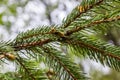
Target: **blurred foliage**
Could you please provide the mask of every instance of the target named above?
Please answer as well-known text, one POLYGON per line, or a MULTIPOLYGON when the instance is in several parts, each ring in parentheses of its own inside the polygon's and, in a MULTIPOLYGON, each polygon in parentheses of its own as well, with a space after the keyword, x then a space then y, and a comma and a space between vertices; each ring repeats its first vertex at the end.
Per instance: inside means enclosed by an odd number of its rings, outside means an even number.
POLYGON ((0 3, 0 8, 3 8, 3 11, 1 11, 0 16, 0 25, 4 26, 9 30, 11 26, 11 22, 8 20, 8 16, 15 16, 16 14, 16 10, 17 4, 13 3, 14 4, 9 4, 9 0, 1 0, 0 3), (6 17, 6 20, 2 19, 5 17, 6 17))
POLYGON ((103 73, 99 71, 94 71, 91 73, 92 79, 93 80, 120 80, 120 73, 119 73, 115 71, 111 70, 110 73, 106 74, 103 73))
POLYGON ((17 8, 19 7, 23 7, 27 4, 28 0, 21 1, 21 0, 20 1, 16 0, 1 0, 0 3, 0 10, 1 8, 0 15, 0 25, 6 27, 6 28, 9 32, 9 28, 10 29, 12 25, 12 20, 11 22, 10 17, 17 17, 17 8))

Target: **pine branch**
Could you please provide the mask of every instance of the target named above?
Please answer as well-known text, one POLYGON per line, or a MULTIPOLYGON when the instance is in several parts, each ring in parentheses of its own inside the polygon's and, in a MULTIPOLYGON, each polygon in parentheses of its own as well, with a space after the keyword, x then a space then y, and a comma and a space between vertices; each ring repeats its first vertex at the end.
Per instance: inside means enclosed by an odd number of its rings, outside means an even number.
MULTIPOLYGON (((120 6, 113 3, 119 4, 120 2, 119 0, 83 0, 80 6, 77 6, 72 12, 66 19, 61 26, 62 27, 56 26, 44 26, 24 32, 20 33, 13 41, 9 42, 10 41, 3 43, 2 41, 0 44, 0 59, 7 58, 5 59, 12 60, 16 60, 28 74, 31 78, 31 79, 35 80, 36 79, 35 75, 31 75, 30 73, 32 68, 28 67, 22 59, 24 57, 19 56, 21 54, 15 54, 19 52, 25 54, 23 55, 31 56, 35 58, 39 57, 40 59, 40 54, 41 55, 46 58, 46 62, 45 62, 48 66, 48 67, 53 69, 55 72, 55 79, 59 78, 61 80, 84 80, 86 79, 85 75, 75 63, 73 63, 67 55, 61 51, 58 50, 51 44, 62 43, 57 45, 61 46, 59 45, 64 44, 65 44, 65 46, 69 45, 71 49, 74 49, 74 52, 77 52, 77 57, 79 55, 83 55, 85 58, 86 56, 91 59, 95 59, 96 61, 100 61, 103 65, 106 64, 112 68, 117 70, 120 71, 120 48, 112 45, 100 40, 96 39, 94 35, 94 38, 91 38, 91 33, 89 31, 93 32, 92 28, 95 27, 94 29, 99 29, 99 26, 104 28, 109 27, 109 25, 114 23, 115 27, 119 26, 119 22, 120 18, 119 13, 119 9, 115 10, 120 6), (17 59, 18 55, 21 59, 17 59), (90 33, 90 34, 86 34, 86 32, 90 33), (35 56, 33 56, 37 54, 39 54, 39 55, 35 56)), ((98 32, 96 31, 95 30, 96 33, 93 34, 95 34, 98 32)), ((103 31, 103 29, 100 30, 103 31)), ((75 54, 76 54, 76 53, 72 53, 75 54)))
POLYGON ((115 21, 120 20, 120 16, 116 16, 116 17, 105 19, 100 20, 92 22, 86 25, 81 27, 77 27, 71 30, 66 31, 66 34, 65 35, 67 36, 79 31, 85 29, 85 28, 94 27, 94 25, 99 25, 103 23, 106 23, 115 21))
MULTIPOLYGON (((101 49, 98 48, 92 45, 87 44, 80 41, 70 41, 69 43, 69 41, 66 43, 70 44, 71 44, 71 43, 75 45, 78 44, 82 47, 86 48, 85 47, 92 49, 94 51, 99 52, 103 55, 108 56, 113 58, 117 58, 115 59, 120 60, 120 57, 117 55, 113 55, 113 53, 106 52, 105 50, 101 49), (76 43, 73 43, 74 42, 76 43)), ((93 54, 94 54, 94 53, 93 52, 93 54)))
POLYGON ((60 78, 60 80, 62 79, 67 80, 71 79, 76 80, 84 80, 86 78, 82 72, 80 70, 77 65, 69 60, 69 57, 67 57, 63 55, 58 54, 61 53, 57 51, 57 50, 50 47, 48 48, 49 47, 43 48, 42 46, 42 48, 46 54, 47 58, 46 57, 47 64, 48 66, 54 68, 52 69, 56 71, 56 75, 60 78))
MULTIPOLYGON (((69 57, 68 57, 60 54, 62 53, 58 51, 58 50, 51 47, 47 45, 45 46, 39 47, 35 47, 30 50, 35 52, 33 53, 39 53, 43 55, 46 59, 45 62, 48 66, 48 67, 53 69, 54 72, 55 70, 55 74, 50 76, 57 76, 53 78, 55 78, 55 80, 58 78, 60 79, 58 80, 64 80, 62 79, 66 80, 70 79, 69 80, 73 79, 74 80, 83 80, 87 78, 87 77, 84 76, 84 72, 83 74, 81 70, 80 72, 80 69, 75 63, 71 62, 69 57)), ((51 77, 50 78, 51 80, 51 77)))
POLYGON ((23 40, 28 39, 34 37, 42 36, 43 35, 50 34, 52 29, 55 28, 53 29, 57 29, 59 27, 52 25, 54 26, 42 26, 35 29, 34 28, 25 32, 23 32, 19 34, 18 35, 16 38, 16 42, 22 39, 23 40))
POLYGON ((120 48, 112 45, 113 44, 109 44, 105 42, 98 39, 92 38, 91 39, 89 35, 84 32, 79 32, 81 33, 73 34, 75 35, 71 37, 76 37, 77 35, 77 38, 76 39, 72 38, 71 40, 67 40, 65 41, 69 46, 70 44, 70 50, 74 49, 72 52, 78 56, 84 55, 82 56, 86 57, 87 56, 91 59, 95 59, 96 61, 100 61, 103 65, 107 64, 107 65, 116 70, 120 71, 120 66, 119 68, 120 60, 120 54, 119 54, 120 52, 120 48))
POLYGON ((72 12, 74 12, 69 15, 68 16, 66 20, 64 21, 62 26, 65 28, 67 28, 70 24, 84 13, 85 13, 89 10, 96 6, 98 6, 105 0, 100 0, 96 1, 94 0, 93 2, 93 0, 89 2, 88 0, 88 2, 85 0, 83 0, 83 1, 80 6, 76 7, 72 12), (93 4, 88 4, 91 3, 93 4), (71 16, 74 15, 73 17, 71 16), (85 5, 85 3, 86 3, 86 4, 85 5), (77 10, 77 11, 76 12, 76 10, 77 10), (72 18, 71 19, 71 17, 72 17, 72 18))
MULTIPOLYGON (((108 25, 107 25, 108 23, 106 22, 111 22, 112 25, 114 21, 115 22, 117 23, 116 24, 114 23, 115 26, 118 27, 120 26, 116 25, 120 23, 118 22, 117 22, 119 19, 119 12, 120 10, 118 8, 120 7, 119 5, 115 5, 115 4, 119 4, 120 2, 116 0, 116 1, 103 0, 103 4, 102 2, 99 6, 94 7, 88 11, 78 17, 73 21, 72 22, 69 26, 71 26, 65 30, 69 30, 64 34, 68 35, 71 34, 75 32, 77 32, 85 28, 86 27, 90 27, 94 25, 96 27, 92 28, 96 30, 96 29, 100 31, 101 30, 102 32, 105 28, 107 31, 108 25), (99 26, 99 27, 96 26, 100 25, 99 26), (104 26, 103 28, 101 27, 104 26)), ((85 5, 89 6, 89 4, 93 3, 90 1, 82 1, 85 2, 84 5, 85 7, 85 5)), ((84 10, 84 7, 83 8, 84 10)))

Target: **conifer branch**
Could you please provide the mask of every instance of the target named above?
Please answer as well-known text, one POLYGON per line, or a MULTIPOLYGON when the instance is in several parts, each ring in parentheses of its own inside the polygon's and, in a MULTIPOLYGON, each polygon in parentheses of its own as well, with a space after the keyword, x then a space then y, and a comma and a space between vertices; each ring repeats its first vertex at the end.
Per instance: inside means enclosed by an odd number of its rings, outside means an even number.
MULTIPOLYGON (((67 68, 63 62, 61 62, 61 60, 57 57, 54 55, 53 55, 50 51, 46 53, 50 53, 49 54, 50 57, 51 55, 51 58, 56 60, 64 69, 66 71, 67 71, 70 76, 75 80, 77 80, 73 74, 73 72, 72 74, 68 68, 67 68)), ((46 49, 45 47, 45 53, 46 51, 46 49)), ((48 48, 47 50, 48 51, 48 48)))
POLYGON ((51 66, 48 67, 51 67, 52 66, 53 70, 54 68, 56 72, 57 69, 56 75, 57 76, 61 78, 62 75, 65 75, 66 73, 66 76, 68 76, 67 75, 67 73, 69 77, 68 77, 65 77, 65 80, 68 80, 72 78, 74 80, 80 80, 89 79, 83 75, 85 74, 81 72, 76 64, 70 61, 68 61, 69 59, 70 58, 63 55, 57 54, 60 53, 56 51, 58 50, 52 48, 44 47, 42 47, 42 48, 48 57, 47 56, 48 65, 51 65, 51 66), (52 59, 53 63, 48 62, 51 61, 52 59), (62 73, 60 70, 63 68, 62 73), (71 66, 70 64, 75 64, 71 66), (57 53, 54 53, 55 51, 57 53), (58 69, 55 68, 57 67, 58 69), (53 51, 54 49, 54 52, 53 51), (60 74, 61 72, 61 75, 60 74))
POLYGON ((94 42, 92 45, 92 42, 88 41, 83 42, 85 41, 75 40, 74 39, 72 40, 66 41, 67 44, 71 46, 76 50, 74 51, 78 51, 76 55, 79 56, 79 55, 83 55, 85 58, 87 56, 91 59, 95 59, 96 61, 100 61, 103 65, 106 64, 110 67, 116 70, 120 71, 119 65, 120 63, 120 53, 119 55, 120 51, 119 49, 120 49, 120 48, 114 48, 116 46, 111 46, 107 44, 103 43, 99 44, 101 43, 97 44, 97 40, 96 43, 93 41, 94 42), (104 47, 103 48, 98 45, 103 45, 104 47), (88 42, 90 43, 87 43, 88 42), (114 52, 111 52, 112 51, 114 52))
POLYGON ((19 42, 19 40, 25 40, 37 37, 50 34, 54 32, 51 32, 54 30, 52 29, 57 29, 59 27, 57 26, 41 26, 43 27, 39 27, 35 29, 34 28, 30 30, 26 31, 28 32, 23 32, 19 34, 18 35, 15 40, 17 42, 19 42))
MULTIPOLYGON (((81 47, 86 47, 93 50, 93 51, 100 52, 100 54, 102 54, 104 56, 108 56, 116 59, 120 61, 120 57, 119 56, 114 54, 113 56, 113 53, 108 52, 102 49, 100 49, 92 45, 85 43, 84 43, 80 41, 74 41, 70 42, 72 41, 67 41, 68 44, 72 44, 71 43, 75 45, 79 44, 81 47)), ((93 52, 93 54, 94 54, 94 53, 93 52)))
MULTIPOLYGON (((31 54, 33 54, 37 53, 45 57, 46 58, 46 62, 44 62, 48 65, 47 67, 54 69, 55 73, 55 76, 59 77, 60 79, 69 80, 86 80, 85 74, 82 72, 81 71, 77 65, 71 61, 69 57, 66 54, 62 55, 63 52, 56 49, 52 44, 54 44, 54 42, 58 42, 62 44, 64 44, 68 47, 67 45, 72 46, 72 49, 73 47, 75 51, 79 51, 79 52, 77 52, 86 57, 86 56, 92 59, 95 59, 103 64, 108 64, 108 66, 120 71, 120 48, 118 48, 114 46, 108 44, 103 41, 100 41, 99 43, 98 39, 91 39, 90 35, 87 34, 83 31, 87 31, 88 29, 85 28, 90 28, 90 31, 92 31, 91 27, 96 27, 96 25, 102 25, 114 22, 117 22, 115 23, 117 26, 119 19, 120 21, 120 16, 118 16, 118 10, 113 11, 113 13, 109 15, 108 14, 109 11, 110 13, 110 10, 106 11, 106 13, 102 14, 101 11, 97 17, 96 18, 97 12, 96 10, 98 10, 98 12, 105 7, 106 7, 105 4, 113 9, 115 9, 116 8, 112 5, 112 1, 115 2, 118 1, 111 0, 111 1, 107 0, 83 0, 80 6, 76 7, 70 15, 68 15, 68 16, 61 26, 62 27, 54 26, 43 26, 40 28, 38 28, 26 31, 19 34, 18 35, 15 39, 8 44, 9 43, 0 43, 0 59, 7 58, 5 59, 12 60, 16 60, 24 70, 31 78, 33 80, 37 79, 30 73, 34 69, 28 66, 29 67, 26 66, 24 62, 22 62, 22 57, 19 56, 19 54, 18 54, 19 58, 18 58, 12 53, 20 51, 20 53, 24 53, 24 54, 32 56, 31 54), (77 27, 72 29, 71 29, 72 26, 73 27, 77 27), (86 19, 86 17, 89 17, 89 19, 86 19), (70 26, 71 26, 70 28, 66 28, 70 26), (106 14, 108 15, 103 16, 105 14, 106 14), (84 52, 82 53, 80 53, 80 52, 84 52), (84 20, 86 21, 81 21, 84 20), (24 50, 23 52, 21 51, 24 50)), ((40 57, 37 54, 37 57, 35 55, 35 58, 40 57)), ((103 27, 109 27, 108 25, 106 26, 106 25, 103 27)), ((87 32, 90 33, 89 31, 87 32)), ((56 44, 59 45, 61 44, 56 44)))
POLYGON ((94 26, 93 27, 95 26, 93 25, 97 25, 98 23, 98 25, 102 23, 106 23, 115 21, 120 20, 120 16, 116 16, 116 17, 104 19, 92 22, 86 25, 81 27, 77 27, 71 30, 66 31, 66 34, 65 35, 67 36, 79 31, 84 29, 87 28, 94 26))
MULTIPOLYGON (((79 11, 79 13, 72 18, 71 17, 71 21, 70 19, 66 24, 65 22, 65 26, 63 23, 64 27, 65 28, 66 28, 76 19, 84 13, 85 13, 94 7, 99 5, 105 0, 97 0, 99 1, 95 3, 90 5, 82 5, 77 7, 79 8, 77 8, 79 11)), ((83 2, 84 2, 84 1, 83 0, 83 2)))

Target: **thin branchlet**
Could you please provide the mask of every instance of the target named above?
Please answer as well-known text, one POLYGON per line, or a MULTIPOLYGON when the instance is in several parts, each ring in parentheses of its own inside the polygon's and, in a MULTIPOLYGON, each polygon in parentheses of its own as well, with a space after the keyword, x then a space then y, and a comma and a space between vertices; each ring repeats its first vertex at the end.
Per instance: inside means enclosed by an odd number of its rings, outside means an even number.
POLYGON ((37 80, 35 78, 29 71, 21 61, 20 59, 16 58, 16 60, 20 65, 20 66, 24 67, 23 68, 29 76, 30 76, 32 80, 37 80))
POLYGON ((77 27, 71 30, 66 31, 65 35, 68 36, 74 33, 84 29, 87 28, 92 27, 94 25, 101 24, 102 23, 113 22, 113 21, 120 20, 120 16, 116 16, 116 17, 104 19, 92 22, 86 25, 81 27, 77 27))
MULTIPOLYGON (((19 34, 18 36, 18 39, 25 40, 30 38, 35 37, 42 35, 51 34, 53 33, 53 28, 51 28, 48 32, 44 32, 36 33, 26 36, 23 36, 19 38, 19 34)), ((20 34, 24 34, 26 33, 22 33, 20 34)), ((37 32, 37 29, 36 30, 37 32)))
MULTIPOLYGON (((117 55, 111 53, 103 50, 103 49, 98 48, 92 45, 85 43, 81 41, 78 41, 75 40, 71 41, 65 41, 69 44, 72 44, 81 46, 82 47, 86 47, 93 50, 93 51, 100 52, 100 54, 105 55, 103 56, 108 56, 118 60, 120 60, 120 57, 117 55)), ((94 53, 93 52, 93 54, 94 54, 94 53)))
POLYGON ((25 43, 20 45, 14 46, 15 50, 19 50, 31 47, 35 46, 33 47, 37 46, 41 46, 48 43, 54 41, 50 39, 45 39, 43 40, 37 41, 29 43, 25 43))
POLYGON ((88 7, 82 6, 78 6, 78 10, 80 10, 80 13, 78 14, 71 20, 64 25, 64 28, 67 28, 73 21, 79 17, 84 13, 85 13, 89 10, 96 6, 100 5, 104 0, 100 0, 94 4, 87 6, 88 7), (82 11, 81 9, 82 7, 82 11))
POLYGON ((42 47, 42 50, 43 48, 46 53, 51 53, 51 54, 49 54, 52 58, 56 60, 64 69, 73 79, 73 80, 77 80, 73 73, 70 73, 72 72, 68 69, 70 68, 68 68, 63 64, 65 63, 62 63, 60 59, 52 54, 51 52, 51 51, 47 48, 42 47))

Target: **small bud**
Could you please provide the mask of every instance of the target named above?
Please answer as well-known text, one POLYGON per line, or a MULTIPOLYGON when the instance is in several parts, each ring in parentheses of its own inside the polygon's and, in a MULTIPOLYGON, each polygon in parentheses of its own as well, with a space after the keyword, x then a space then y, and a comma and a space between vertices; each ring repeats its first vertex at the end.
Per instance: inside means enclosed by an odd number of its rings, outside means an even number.
POLYGON ((80 12, 84 12, 85 10, 83 6, 78 6, 78 8, 80 12))
POLYGON ((14 57, 16 56, 10 53, 8 53, 4 55, 8 58, 8 59, 13 61, 13 59, 14 61, 16 57, 14 57))
POLYGON ((50 32, 52 33, 56 32, 55 28, 51 28, 50 32))
POLYGON ((52 79, 53 76, 55 76, 55 72, 53 70, 49 70, 46 74, 47 74, 48 78, 52 79))

